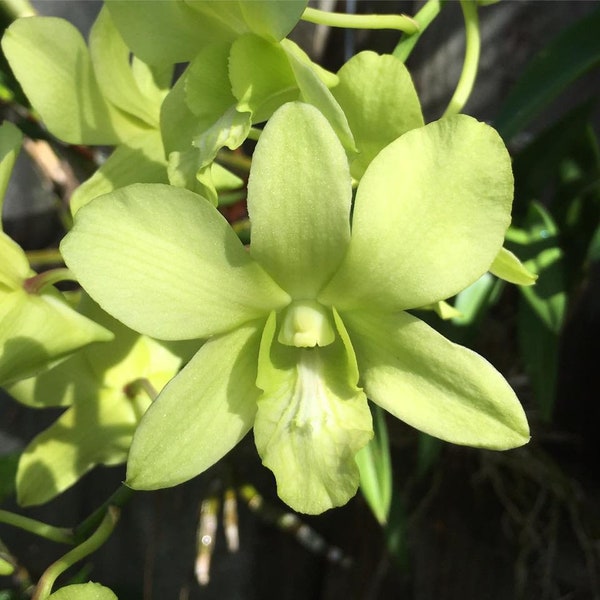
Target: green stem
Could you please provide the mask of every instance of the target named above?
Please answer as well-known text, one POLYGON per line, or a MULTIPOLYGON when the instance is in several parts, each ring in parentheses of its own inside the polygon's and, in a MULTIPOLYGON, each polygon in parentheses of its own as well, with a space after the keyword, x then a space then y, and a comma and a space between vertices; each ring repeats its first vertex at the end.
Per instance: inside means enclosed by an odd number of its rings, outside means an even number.
POLYGON ((75 538, 72 530, 67 528, 61 528, 49 525, 45 523, 20 515, 3 510, 0 510, 0 522, 25 530, 38 536, 58 543, 75 544, 75 538))
POLYGON ((447 108, 443 115, 445 117, 457 114, 463 109, 473 89, 477 73, 479 62, 481 42, 477 9, 477 3, 473 0, 460 0, 461 7, 465 23, 465 30, 466 40, 465 55, 462 72, 453 96, 451 99, 447 108))
POLYGON ((428 0, 412 19, 418 24, 418 32, 411 34, 404 34, 394 50, 393 55, 405 62, 409 56, 420 37, 431 23, 438 16, 445 0, 428 0))
POLYGON ((382 14, 384 15, 367 15, 338 13, 323 11, 313 8, 307 6, 301 18, 305 21, 321 25, 325 25, 333 27, 363 29, 393 29, 402 31, 409 34, 415 34, 418 30, 418 25, 411 17, 404 15, 382 14))
POLYGON ((77 281, 74 275, 68 268, 59 268, 46 271, 26 279, 23 283, 23 287, 25 291, 31 294, 39 294, 45 288, 62 281, 77 281))
POLYGON ((257 128, 252 127, 249 131, 247 137, 247 139, 255 141, 258 141, 262 132, 262 130, 257 128))
POLYGON ((104 544, 111 534, 118 520, 119 514, 119 510, 117 507, 109 506, 101 523, 91 536, 48 567, 40 579, 37 586, 34 594, 31 600, 45 600, 50 594, 55 581, 61 574, 74 564, 95 551, 104 544))
POLYGON ((31 265, 41 266, 59 264, 63 264, 63 259, 58 249, 46 249, 44 250, 40 250, 26 251, 26 255, 28 260, 31 265))
POLYGON ((251 164, 251 159, 245 155, 238 152, 233 152, 222 150, 218 152, 217 162, 229 168, 247 173, 249 172, 251 164))
POLYGON ((79 525, 75 528, 74 537, 76 542, 80 542, 90 535, 90 534, 105 517, 106 511, 111 507, 123 507, 133 494, 133 490, 123 484, 97 509, 79 525))

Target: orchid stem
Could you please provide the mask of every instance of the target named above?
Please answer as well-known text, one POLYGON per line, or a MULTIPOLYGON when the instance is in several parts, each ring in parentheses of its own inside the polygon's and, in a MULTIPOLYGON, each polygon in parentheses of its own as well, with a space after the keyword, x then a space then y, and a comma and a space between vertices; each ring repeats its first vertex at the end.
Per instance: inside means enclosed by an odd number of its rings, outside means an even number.
POLYGON ((16 527, 48 540, 60 543, 71 544, 75 544, 75 538, 72 530, 68 528, 63 528, 57 527, 17 514, 4 510, 0 510, 0 522, 16 527))
POLYGON ((50 594, 55 581, 61 574, 74 564, 92 553, 104 544, 111 534, 119 518, 119 509, 113 506, 109 506, 101 523, 91 536, 48 567, 40 579, 36 588, 35 594, 33 595, 32 600, 45 600, 50 594))
POLYGON ((47 249, 41 250, 26 251, 26 256, 30 264, 40 266, 56 264, 63 264, 63 259, 58 249, 47 249))
POLYGON ((392 54, 404 62, 407 60, 420 37, 428 27, 439 14, 444 3, 444 0, 428 0, 421 9, 414 15, 413 20, 418 24, 418 31, 411 34, 405 33, 395 48, 392 54))
POLYGON ((465 33, 466 37, 465 56, 462 71, 455 91, 443 116, 446 117, 460 113, 471 95, 476 78, 479 62, 481 43, 479 24, 477 9, 477 4, 472 0, 460 0, 461 7, 465 23, 465 33))
POLYGON ((402 31, 408 34, 413 34, 417 32, 419 28, 417 23, 410 17, 406 15, 382 14, 373 14, 369 15, 338 13, 319 10, 308 6, 301 17, 302 20, 316 24, 342 28, 365 29, 393 29, 402 31))
POLYGON ((68 268, 58 268, 42 272, 25 280, 23 283, 23 287, 25 291, 31 294, 38 294, 48 287, 62 281, 77 281, 74 275, 68 268))
POLYGON ((108 508, 113 507, 123 507, 133 494, 133 490, 125 485, 123 483, 106 501, 79 525, 75 529, 74 536, 76 541, 84 540, 98 525, 103 519, 108 508))

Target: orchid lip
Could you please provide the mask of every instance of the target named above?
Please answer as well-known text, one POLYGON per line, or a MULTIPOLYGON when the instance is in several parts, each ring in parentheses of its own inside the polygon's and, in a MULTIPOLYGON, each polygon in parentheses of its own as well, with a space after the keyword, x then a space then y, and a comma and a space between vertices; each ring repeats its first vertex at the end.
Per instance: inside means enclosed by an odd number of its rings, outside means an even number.
POLYGON ((282 325, 279 332, 278 341, 285 345, 306 348, 318 346, 323 347, 335 342, 335 333, 329 312, 324 306, 313 300, 296 300, 286 308, 282 325))

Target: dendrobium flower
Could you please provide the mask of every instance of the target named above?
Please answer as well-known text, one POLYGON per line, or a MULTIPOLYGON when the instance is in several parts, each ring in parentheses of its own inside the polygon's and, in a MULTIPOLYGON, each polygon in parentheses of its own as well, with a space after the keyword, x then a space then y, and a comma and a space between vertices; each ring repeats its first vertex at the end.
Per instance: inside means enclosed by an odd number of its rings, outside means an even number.
POLYGON ((274 472, 280 497, 298 512, 317 513, 343 504, 356 493, 359 478, 354 456, 373 436, 368 398, 408 424, 450 442, 502 450, 527 443, 529 432, 523 409, 505 379, 478 354, 452 343, 406 311, 451 297, 486 272, 499 252, 510 220, 512 179, 509 155, 495 130, 462 114, 409 131, 387 146, 369 163, 353 200, 347 156, 327 120, 314 107, 294 101, 277 110, 266 126, 255 150, 248 188, 248 207, 253 230, 249 254, 211 203, 188 191, 160 185, 132 185, 97 199, 77 213, 75 225, 60 246, 66 261, 86 290, 109 312, 137 331, 162 339, 208 338, 207 342, 150 406, 135 434, 128 462, 127 483, 138 490, 172 486, 196 476, 224 456, 252 428, 262 462, 274 472))
POLYGON ((84 296, 81 305, 82 314, 114 335, 114 339, 107 343, 93 344, 79 351, 51 369, 7 387, 7 391, 18 401, 33 408, 62 407, 67 408, 57 420, 30 442, 20 456, 16 478, 17 501, 24 506, 45 503, 75 484, 83 475, 97 465, 116 465, 125 463, 132 437, 138 422, 151 402, 151 396, 160 390, 178 371, 182 362, 181 354, 188 355, 190 342, 170 347, 132 331, 105 313, 94 303, 84 296))

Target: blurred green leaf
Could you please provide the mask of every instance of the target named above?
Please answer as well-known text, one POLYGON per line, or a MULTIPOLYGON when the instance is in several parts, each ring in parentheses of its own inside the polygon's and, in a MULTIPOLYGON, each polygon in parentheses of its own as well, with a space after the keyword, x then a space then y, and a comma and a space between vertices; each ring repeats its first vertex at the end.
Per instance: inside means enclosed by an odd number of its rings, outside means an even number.
POLYGON ((524 264, 527 269, 539 275, 535 286, 528 287, 521 287, 520 291, 533 310, 551 332, 558 333, 562 327, 567 301, 564 273, 563 252, 559 244, 557 227, 548 211, 536 202, 532 202, 525 225, 525 229, 508 236, 513 235, 513 239, 520 239, 523 243, 519 245, 517 252, 524 260, 524 264), (524 237, 518 236, 517 233, 524 234, 524 237))
POLYGON ((598 225, 593 236, 588 249, 588 261, 592 262, 600 260, 600 225, 598 225))
POLYGON ((356 456, 356 460, 360 474, 360 488, 376 519, 382 526, 387 522, 392 498, 392 473, 389 441, 384 411, 378 405, 372 405, 373 415, 374 437, 356 456))
POLYGON ((16 481, 15 483, 18 462, 20 454, 15 452, 0 456, 0 502, 9 496, 15 493, 16 481))
POLYGON ((533 310, 532 304, 522 297, 519 305, 517 322, 518 330, 518 340, 525 369, 530 378, 534 394, 542 419, 550 421, 553 413, 556 385, 559 335, 550 329, 537 312, 533 310))
POLYGON ((541 110, 574 81, 600 62, 600 10, 596 10, 583 18, 562 33, 546 46, 530 63, 506 100, 495 122, 495 127, 507 141, 525 127, 536 115, 541 110))

